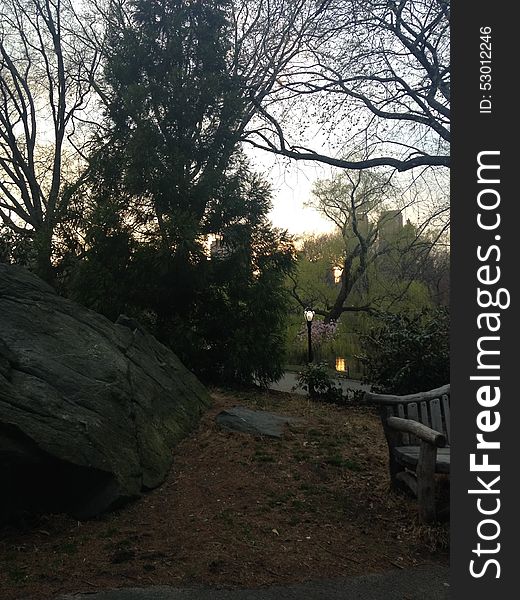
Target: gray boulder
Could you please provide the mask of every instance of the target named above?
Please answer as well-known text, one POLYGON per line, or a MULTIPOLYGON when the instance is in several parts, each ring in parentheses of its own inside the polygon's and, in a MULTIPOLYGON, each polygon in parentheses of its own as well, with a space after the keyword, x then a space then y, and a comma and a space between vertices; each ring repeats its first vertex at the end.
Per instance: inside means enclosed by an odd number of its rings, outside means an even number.
POLYGON ((20 510, 35 511, 64 511, 81 518, 92 517, 162 483, 171 465, 173 447, 191 429, 210 402, 208 392, 195 376, 186 369, 172 352, 141 328, 112 323, 104 317, 59 296, 49 286, 23 268, 0 264, 0 477, 2 492, 0 496, 0 519, 20 510))

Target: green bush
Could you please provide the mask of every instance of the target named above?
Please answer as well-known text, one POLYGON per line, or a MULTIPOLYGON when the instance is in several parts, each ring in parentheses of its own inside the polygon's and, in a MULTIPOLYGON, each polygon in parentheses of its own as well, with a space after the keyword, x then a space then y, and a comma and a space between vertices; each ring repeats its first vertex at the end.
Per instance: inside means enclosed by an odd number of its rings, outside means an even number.
POLYGON ((344 401, 342 387, 329 375, 327 363, 311 364, 306 365, 303 370, 298 373, 297 378, 298 386, 308 392, 310 397, 317 400, 334 403, 341 403, 344 401))
POLYGON ((372 384, 372 390, 380 393, 406 394, 429 390, 448 383, 450 378, 449 361, 449 312, 443 307, 432 309, 426 309, 415 315, 393 314, 382 316, 380 324, 372 329, 368 334, 360 337, 364 354, 360 357, 366 368, 365 382, 372 384))

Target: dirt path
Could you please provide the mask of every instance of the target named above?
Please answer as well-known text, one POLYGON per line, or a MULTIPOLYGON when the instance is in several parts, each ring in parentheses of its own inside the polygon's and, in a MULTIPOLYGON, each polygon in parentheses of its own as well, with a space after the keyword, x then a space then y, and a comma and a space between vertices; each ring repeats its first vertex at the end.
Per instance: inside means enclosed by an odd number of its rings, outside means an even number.
POLYGON ((157 585, 184 586, 196 585, 252 587, 365 574, 431 563, 447 565, 448 527, 419 527, 416 521, 416 502, 393 494, 388 490, 387 452, 378 417, 366 409, 344 409, 316 404, 300 396, 253 393, 236 393, 214 390, 214 405, 202 420, 196 432, 177 447, 171 473, 163 486, 120 510, 84 524, 62 515, 46 516, 26 525, 25 530, 3 530, 0 541, 0 587, 3 599, 44 600, 66 592, 90 592, 109 588, 157 585), (213 423, 216 413, 237 404, 305 418, 305 423, 288 431, 282 441, 222 431, 213 423))

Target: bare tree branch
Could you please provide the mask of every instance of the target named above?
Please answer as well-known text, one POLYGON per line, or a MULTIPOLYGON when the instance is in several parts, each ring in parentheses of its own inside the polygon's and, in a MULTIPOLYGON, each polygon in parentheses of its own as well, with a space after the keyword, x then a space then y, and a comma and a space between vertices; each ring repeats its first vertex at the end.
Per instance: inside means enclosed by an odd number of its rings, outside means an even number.
POLYGON ((441 0, 338 0, 322 7, 319 20, 313 23, 313 35, 306 37, 299 53, 277 75, 278 86, 271 91, 268 104, 264 99, 258 115, 262 128, 255 121, 253 128, 245 130, 243 139, 255 147, 296 160, 313 160, 344 169, 361 169, 388 166, 402 172, 426 166, 449 167, 450 107, 449 2, 441 0), (329 140, 339 148, 337 153, 312 148, 310 143, 317 131, 328 132, 329 140), (368 157, 358 160, 352 156, 368 137, 373 149, 368 157))
POLYGON ((37 253, 36 271, 48 280, 52 279, 52 245, 57 216, 65 208, 61 205, 65 200, 62 192, 67 170, 64 164, 64 154, 74 147, 68 144, 74 117, 86 107, 92 86, 91 82, 99 65, 99 53, 81 42, 80 32, 85 32, 89 21, 77 12, 72 0, 5 0, 0 28, 0 183, 0 215, 4 224, 17 233, 31 233, 37 253))

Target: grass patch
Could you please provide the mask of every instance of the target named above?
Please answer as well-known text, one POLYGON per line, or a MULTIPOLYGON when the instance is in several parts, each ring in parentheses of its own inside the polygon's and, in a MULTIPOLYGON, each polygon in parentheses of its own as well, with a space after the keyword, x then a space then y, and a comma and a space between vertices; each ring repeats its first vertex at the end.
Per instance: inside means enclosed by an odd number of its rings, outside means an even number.
POLYGON ((306 503, 298 499, 293 499, 291 503, 291 509, 297 510, 298 511, 302 511, 306 509, 306 503))
POLYGON ((297 462, 307 462, 310 458, 309 454, 305 452, 299 451, 298 452, 294 452, 291 457, 297 462))
POLYGON ((343 467, 345 464, 345 462, 341 455, 333 455, 325 458, 325 463, 332 466, 337 467, 343 467))
POLYGON ((252 461, 267 463, 272 463, 276 460, 274 456, 270 454, 261 452, 258 452, 253 455, 252 461))
POLYGON ((78 550, 78 546, 76 543, 72 543, 68 542, 70 543, 65 543, 54 547, 55 551, 58 553, 69 555, 69 556, 77 554, 78 550))
POLYGON ((328 456, 323 460, 327 464, 339 468, 346 468, 354 472, 361 472, 365 470, 362 465, 353 459, 344 459, 340 454, 336 454, 328 456))
POLYGON ((97 537, 100 539, 106 539, 111 538, 118 534, 119 532, 120 531, 116 528, 112 527, 106 529, 99 533, 97 537))
POLYGON ((11 583, 18 584, 24 583, 27 579, 27 573, 25 569, 17 568, 12 568, 7 571, 8 578, 11 583))
POLYGON ((295 495, 293 491, 281 492, 272 492, 272 491, 268 494, 270 498, 268 501, 268 505, 272 508, 276 506, 286 505, 295 495))
POLYGON ((350 470, 355 472, 359 472, 364 471, 364 467, 361 465, 356 461, 352 459, 346 459, 344 462, 344 466, 350 470))
POLYGON ((228 508, 224 508, 218 515, 220 519, 226 526, 226 527, 230 528, 234 527, 235 523, 234 519, 235 515, 234 516, 234 511, 228 508))

